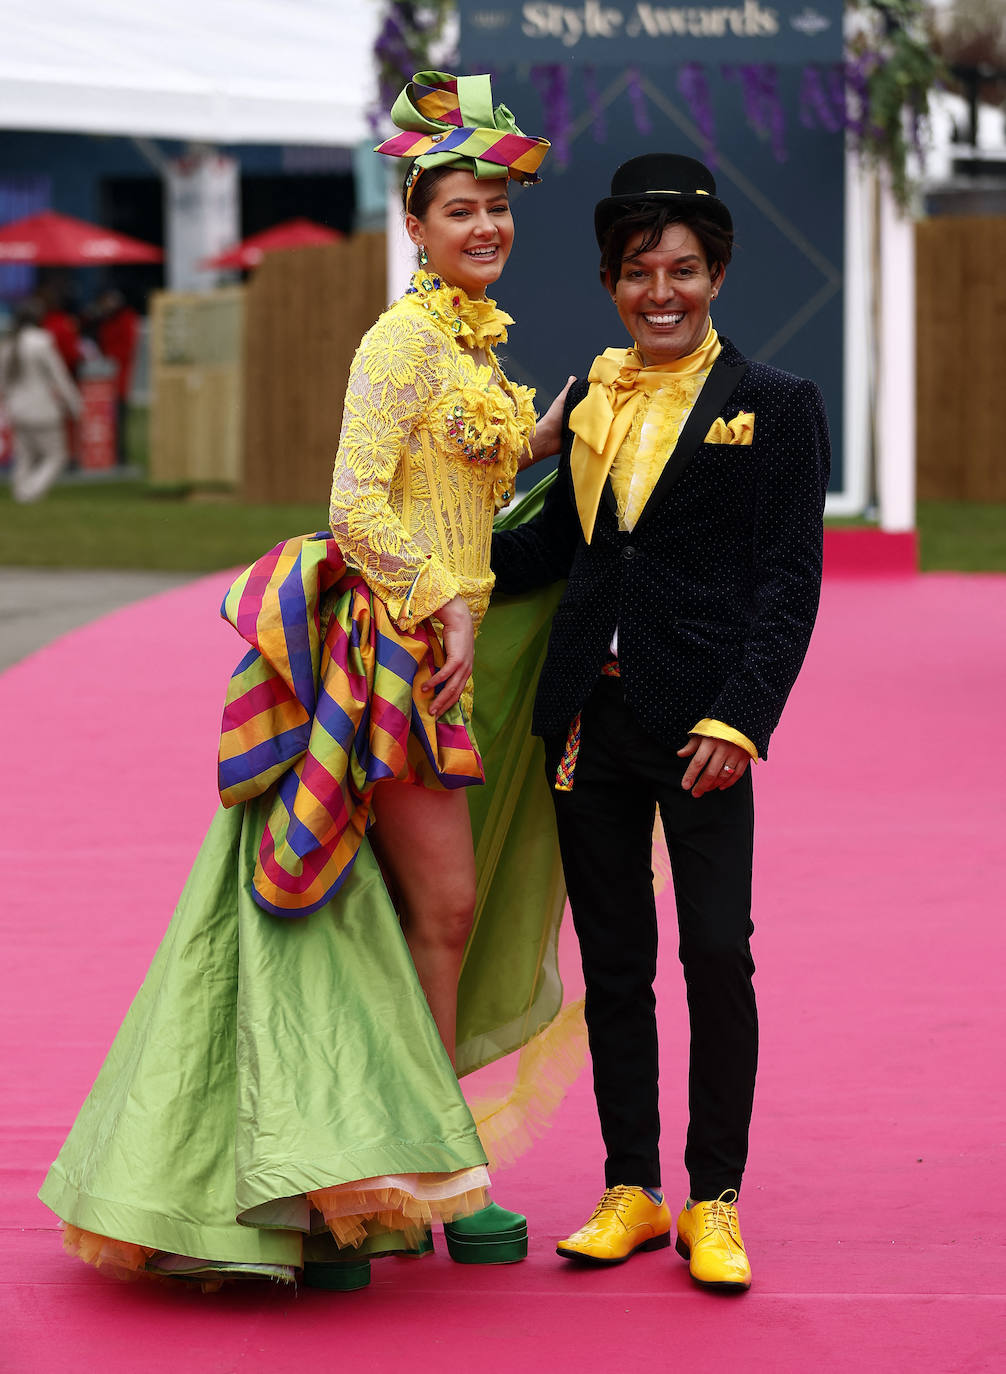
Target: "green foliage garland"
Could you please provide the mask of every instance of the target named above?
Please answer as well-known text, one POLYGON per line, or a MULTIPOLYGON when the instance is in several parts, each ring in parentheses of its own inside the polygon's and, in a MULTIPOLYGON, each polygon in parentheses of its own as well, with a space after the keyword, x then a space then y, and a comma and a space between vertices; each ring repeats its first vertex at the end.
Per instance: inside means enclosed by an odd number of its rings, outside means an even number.
POLYGON ((946 67, 930 48, 925 25, 925 11, 921 0, 847 0, 847 10, 852 17, 847 43, 847 127, 854 147, 865 160, 888 168, 895 197, 903 209, 909 203, 911 191, 908 169, 909 152, 913 150, 921 155, 921 125, 927 113, 930 92, 947 80, 946 67))

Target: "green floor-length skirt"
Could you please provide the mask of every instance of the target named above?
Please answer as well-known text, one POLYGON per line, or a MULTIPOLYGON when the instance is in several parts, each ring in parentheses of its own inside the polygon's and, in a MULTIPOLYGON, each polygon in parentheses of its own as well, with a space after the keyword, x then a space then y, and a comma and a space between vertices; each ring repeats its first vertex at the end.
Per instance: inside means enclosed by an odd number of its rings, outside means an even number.
MULTIPOLYGON (((305 1239, 321 1222, 304 1195, 314 1190, 376 1177, 478 1170, 487 1156, 435 1027, 381 874, 365 840, 350 877, 333 900, 308 917, 287 920, 264 913, 253 901, 251 879, 269 803, 269 796, 218 813, 203 843, 163 942, 39 1196, 71 1227, 172 1256, 193 1257, 211 1268, 296 1269, 303 1263, 305 1239)), ((458 1067, 462 1075, 509 1054, 549 1026, 560 1010, 563 996, 557 965, 558 930, 565 898, 540 745, 528 734, 531 703, 556 595, 505 600, 492 608, 478 640, 476 725, 489 782, 469 792, 479 880, 476 917, 459 988, 458 1067)), ((392 1238, 365 1241, 363 1249, 396 1248, 392 1238)), ((538 507, 538 491, 521 504, 522 519, 538 507)))

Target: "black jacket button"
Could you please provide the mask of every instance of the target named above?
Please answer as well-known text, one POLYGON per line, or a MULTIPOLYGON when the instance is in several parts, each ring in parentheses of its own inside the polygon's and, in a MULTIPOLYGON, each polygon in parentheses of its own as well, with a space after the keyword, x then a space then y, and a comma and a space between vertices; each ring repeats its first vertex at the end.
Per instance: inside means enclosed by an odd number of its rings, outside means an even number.
POLYGON ((636 556, 636 551, 633 545, 626 545, 621 552, 624 559, 631 560, 636 556))

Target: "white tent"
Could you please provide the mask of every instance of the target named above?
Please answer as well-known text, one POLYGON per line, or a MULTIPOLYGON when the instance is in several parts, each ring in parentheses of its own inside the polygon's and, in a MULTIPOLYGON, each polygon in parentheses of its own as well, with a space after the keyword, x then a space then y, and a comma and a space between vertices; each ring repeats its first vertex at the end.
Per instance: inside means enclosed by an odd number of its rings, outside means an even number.
POLYGON ((376 96, 372 46, 378 25, 379 0, 156 0, 141 6, 134 0, 48 0, 36 5, 0 0, 0 128, 168 138, 211 143, 284 143, 353 146, 368 136, 367 111, 376 96))

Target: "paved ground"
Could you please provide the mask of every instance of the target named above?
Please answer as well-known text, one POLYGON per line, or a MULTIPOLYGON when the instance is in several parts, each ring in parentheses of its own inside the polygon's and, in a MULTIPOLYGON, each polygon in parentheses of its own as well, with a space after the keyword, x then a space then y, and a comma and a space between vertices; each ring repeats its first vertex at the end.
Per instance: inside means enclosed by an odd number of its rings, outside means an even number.
POLYGON ((193 580, 194 574, 157 572, 98 570, 82 571, 61 569, 0 567, 0 672, 61 635, 123 606, 193 580))

